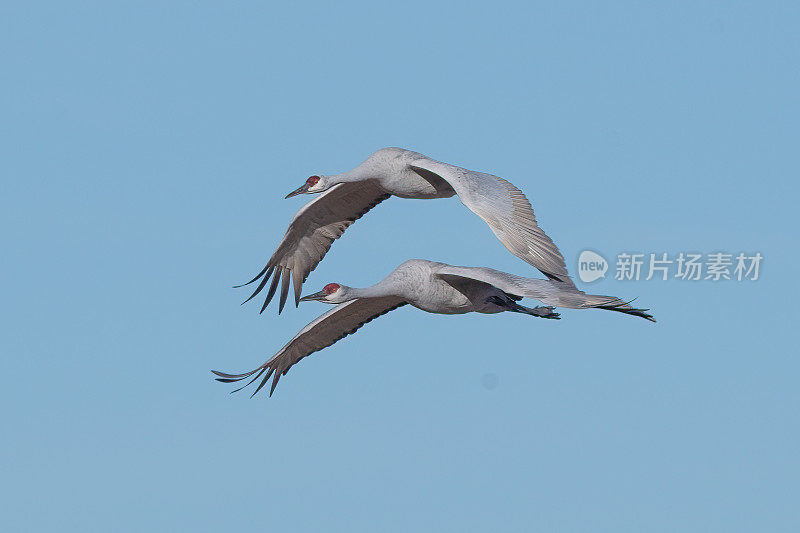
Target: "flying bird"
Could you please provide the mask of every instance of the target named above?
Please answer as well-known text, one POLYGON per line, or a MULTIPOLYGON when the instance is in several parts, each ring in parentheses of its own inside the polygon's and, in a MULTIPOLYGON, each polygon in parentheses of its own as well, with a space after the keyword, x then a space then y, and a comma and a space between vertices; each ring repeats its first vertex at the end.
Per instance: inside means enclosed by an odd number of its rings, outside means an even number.
POLYGON ((271 396, 281 376, 285 375, 291 367, 305 357, 332 345, 374 319, 393 310, 408 304, 429 313, 448 314, 516 312, 547 319, 560 319, 555 307, 579 309, 598 308, 638 316, 654 322, 655 318, 644 309, 632 308, 629 303, 612 296, 590 295, 578 290, 572 282, 547 279, 530 279, 487 268, 461 267, 423 260, 410 260, 401 265, 382 281, 368 288, 354 288, 336 283, 327 284, 320 292, 304 297, 301 301, 319 301, 337 306, 310 323, 273 357, 257 368, 244 374, 230 374, 214 371, 218 381, 229 383, 250 379, 245 386, 262 379, 253 396, 272 378, 271 396), (524 298, 536 299, 547 305, 530 308, 518 303, 524 298))
POLYGON ((447 198, 457 195, 464 205, 484 220, 499 239, 512 253, 535 267, 550 279, 564 281, 569 279, 563 256, 553 242, 538 225, 531 204, 521 191, 504 179, 489 174, 472 171, 437 161, 415 152, 399 148, 383 148, 372 154, 355 169, 341 174, 312 176, 300 187, 285 198, 303 194, 322 193, 301 208, 291 222, 282 241, 261 272, 241 287, 261 280, 245 303, 258 295, 272 278, 261 312, 268 306, 281 283, 279 313, 283 310, 289 293, 290 279, 294 286, 295 302, 299 306, 303 283, 349 226, 377 205, 392 196, 415 199, 430 199, 447 198))

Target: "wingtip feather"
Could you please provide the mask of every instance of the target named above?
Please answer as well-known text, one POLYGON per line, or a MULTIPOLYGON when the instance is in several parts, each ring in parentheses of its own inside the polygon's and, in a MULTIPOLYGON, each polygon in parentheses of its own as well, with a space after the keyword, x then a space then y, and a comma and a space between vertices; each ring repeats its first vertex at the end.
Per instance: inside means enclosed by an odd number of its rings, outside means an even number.
POLYGON ((252 284, 262 276, 263 276, 269 267, 269 262, 267 262, 267 264, 254 278, 247 282, 239 285, 233 286, 233 288, 239 288, 252 284))

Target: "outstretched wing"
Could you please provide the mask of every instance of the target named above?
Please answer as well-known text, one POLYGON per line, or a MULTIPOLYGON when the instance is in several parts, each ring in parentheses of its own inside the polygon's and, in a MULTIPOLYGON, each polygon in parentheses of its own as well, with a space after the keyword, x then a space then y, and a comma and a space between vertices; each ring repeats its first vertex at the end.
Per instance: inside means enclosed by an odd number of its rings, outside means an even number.
POLYGON ((292 366, 305 357, 334 344, 346 336, 355 332, 366 323, 406 304, 403 299, 395 297, 357 299, 341 304, 314 320, 304 328, 285 346, 273 357, 257 368, 244 374, 229 374, 216 371, 211 371, 218 376, 217 381, 228 383, 241 381, 254 375, 245 387, 262 377, 261 381, 253 395, 257 393, 267 382, 272 375, 273 377, 270 393, 271 397, 281 376, 286 374, 292 366))
POLYGON ((563 280, 568 277, 564 259, 558 248, 539 226, 530 203, 523 193, 508 181, 493 175, 468 170, 421 156, 411 163, 410 167, 425 178, 426 173, 432 173, 447 182, 456 192, 463 204, 483 219, 503 244, 514 254, 530 264, 552 279, 563 280))
POLYGON ((302 293, 302 286, 308 276, 324 258, 335 240, 342 236, 346 229, 374 207, 391 196, 375 181, 368 180, 355 183, 346 183, 337 185, 308 203, 296 214, 279 246, 260 273, 245 285, 261 280, 255 290, 245 303, 260 293, 272 277, 272 282, 261 310, 262 313, 275 295, 279 283, 282 279, 279 313, 283 310, 288 296, 290 280, 290 275, 293 281, 296 305, 298 304, 302 293))

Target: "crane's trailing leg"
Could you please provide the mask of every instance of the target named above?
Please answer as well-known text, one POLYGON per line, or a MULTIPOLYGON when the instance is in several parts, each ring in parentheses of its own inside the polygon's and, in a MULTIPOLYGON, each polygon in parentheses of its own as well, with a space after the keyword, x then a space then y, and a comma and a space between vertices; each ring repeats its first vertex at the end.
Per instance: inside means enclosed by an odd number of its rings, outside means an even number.
POLYGON ((549 306, 538 306, 534 308, 529 308, 518 304, 515 300, 516 298, 509 297, 508 299, 504 299, 498 296, 492 296, 487 301, 501 307, 508 311, 526 314, 542 318, 551 319, 560 319, 560 314, 554 312, 556 308, 549 306))

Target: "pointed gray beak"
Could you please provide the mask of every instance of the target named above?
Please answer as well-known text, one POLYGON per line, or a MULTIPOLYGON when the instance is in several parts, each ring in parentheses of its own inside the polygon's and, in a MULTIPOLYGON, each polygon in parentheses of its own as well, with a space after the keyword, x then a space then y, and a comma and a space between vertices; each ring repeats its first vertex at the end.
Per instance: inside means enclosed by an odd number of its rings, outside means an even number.
POLYGON ((328 295, 325 291, 321 291, 304 297, 299 300, 300 302, 313 301, 325 301, 328 295))
POLYGON ((305 184, 294 191, 288 194, 284 199, 288 199, 294 196, 306 193, 308 192, 309 186, 307 182, 306 184, 305 184))

